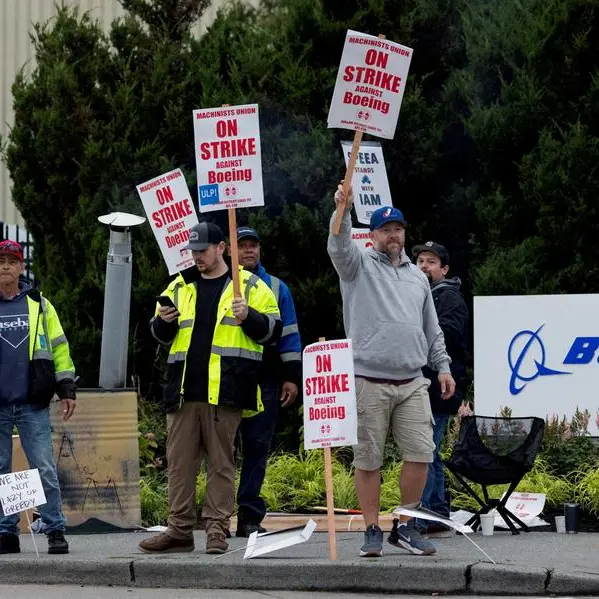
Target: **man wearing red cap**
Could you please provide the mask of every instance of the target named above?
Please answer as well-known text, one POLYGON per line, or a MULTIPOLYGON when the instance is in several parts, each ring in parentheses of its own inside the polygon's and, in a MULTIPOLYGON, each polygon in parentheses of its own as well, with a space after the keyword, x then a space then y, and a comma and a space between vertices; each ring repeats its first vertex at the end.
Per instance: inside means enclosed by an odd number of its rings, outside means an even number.
MULTIPOLYGON (((12 472, 12 432, 15 424, 19 432, 20 441, 31 469, 38 468, 47 503, 38 507, 44 530, 48 538, 48 554, 68 554, 69 547, 64 535, 66 522, 61 508, 61 497, 53 451, 48 407, 55 393, 61 398, 64 420, 70 419, 75 409, 75 375, 67 341, 54 307, 41 293, 19 280, 24 268, 23 248, 16 242, 8 240, 0 243, 0 475, 12 472)), ((0 517, 0 554, 20 553, 18 530, 19 514, 0 517)))

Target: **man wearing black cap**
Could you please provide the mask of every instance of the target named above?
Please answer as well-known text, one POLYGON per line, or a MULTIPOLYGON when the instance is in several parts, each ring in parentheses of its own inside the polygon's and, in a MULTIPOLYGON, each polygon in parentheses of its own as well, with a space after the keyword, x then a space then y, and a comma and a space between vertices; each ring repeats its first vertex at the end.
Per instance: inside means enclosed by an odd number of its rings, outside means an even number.
MULTIPOLYGON (((423 374, 431 380, 429 395, 435 423, 433 431, 435 446, 434 462, 429 466, 427 482, 422 497, 423 506, 446 517, 450 515, 449 506, 445 496, 445 479, 442 460, 439 455, 440 446, 447 427, 449 416, 457 412, 461 402, 466 379, 465 366, 467 343, 468 311, 465 300, 460 292, 461 280, 457 277, 447 278, 449 267, 449 254, 444 246, 433 241, 428 241, 414 247, 412 251, 417 265, 429 280, 432 294, 440 325, 444 335, 446 347, 452 361, 450 366, 456 385, 456 392, 450 400, 443 400, 439 385, 428 366, 423 368, 423 374)), ((418 520, 419 528, 429 534, 450 534, 450 530, 443 523, 418 520)))
MULTIPOLYGON (((333 214, 328 242, 328 252, 340 279, 345 330, 353 345, 358 417, 358 443, 354 448, 356 488, 366 527, 360 555, 366 557, 382 556, 383 533, 378 525, 380 504, 380 474, 387 435, 390 427, 403 459, 400 486, 402 504, 419 503, 427 478, 428 464, 434 460, 433 419, 427 392, 429 381, 423 377, 422 368, 429 362, 437 372, 443 398, 447 399, 452 396, 455 386, 449 367, 450 359, 446 351, 427 279, 407 256, 404 249, 406 223, 401 211, 391 206, 380 207, 371 214, 370 235, 374 247, 361 251, 351 238, 351 209, 353 194, 346 198, 341 185, 335 194, 336 210, 343 210, 339 235, 333 235, 332 228, 337 214, 333 214)), ((403 516, 395 521, 387 542, 417 555, 429 555, 436 552, 435 546, 416 529, 414 519, 403 516)))
POLYGON ((266 505, 260 494, 265 475, 268 455, 275 431, 279 402, 282 407, 292 406, 298 394, 298 388, 301 383, 301 342, 293 299, 287 284, 266 272, 260 261, 260 240, 257 231, 249 227, 240 227, 237 232, 239 255, 239 263, 247 270, 260 277, 273 292, 277 300, 283 327, 281 337, 277 342, 265 347, 260 382, 264 411, 254 417, 243 419, 240 428, 240 436, 243 459, 238 494, 238 520, 236 536, 247 537, 254 531, 265 532, 261 524, 266 512, 266 505))
POLYGON ((272 292, 260 278, 240 268, 239 275, 241 297, 235 297, 228 267, 223 258, 225 247, 224 236, 220 228, 212 223, 202 222, 190 229, 188 249, 192 251, 195 267, 179 274, 158 299, 156 314, 150 324, 153 336, 161 343, 170 346, 163 400, 167 418, 167 443, 169 516, 167 531, 139 543, 140 550, 150 553, 192 551, 194 547, 193 529, 196 523, 196 478, 202 457, 206 457, 208 476, 202 516, 205 522, 207 553, 223 553, 229 548, 226 540, 235 498, 234 438, 243 414, 260 412, 261 406, 258 382, 264 345, 276 341, 280 335, 282 326, 276 301, 272 292))

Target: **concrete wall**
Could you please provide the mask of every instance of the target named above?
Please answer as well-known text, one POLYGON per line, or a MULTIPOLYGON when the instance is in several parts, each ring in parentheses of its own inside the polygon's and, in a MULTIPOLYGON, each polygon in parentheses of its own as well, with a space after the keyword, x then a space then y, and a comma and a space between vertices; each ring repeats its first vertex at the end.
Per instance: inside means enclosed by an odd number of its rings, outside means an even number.
MULTIPOLYGON (((17 73, 25 64, 27 69, 32 70, 33 48, 29 36, 33 28, 33 23, 44 22, 55 14, 55 4, 77 5, 84 11, 89 11, 107 30, 113 20, 125 12, 116 0, 62 0, 58 3, 53 0, 0 0, 0 135, 5 136, 13 123, 12 99, 11 88, 17 73)), ((11 198, 11 183, 8 170, 4 164, 0 164, 0 222, 15 225, 24 225, 23 221, 11 198)), ((214 18, 218 10, 227 0, 213 0, 212 4, 206 12, 203 20, 197 31, 198 36, 214 18)))

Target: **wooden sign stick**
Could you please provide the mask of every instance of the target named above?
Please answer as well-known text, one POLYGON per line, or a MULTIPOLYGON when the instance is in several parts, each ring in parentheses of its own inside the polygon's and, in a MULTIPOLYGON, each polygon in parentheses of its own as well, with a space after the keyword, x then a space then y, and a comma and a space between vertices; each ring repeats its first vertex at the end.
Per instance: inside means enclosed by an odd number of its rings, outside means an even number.
MULTIPOLYGON (((241 297, 239 275, 239 263, 238 252, 237 231, 236 208, 228 208, 228 221, 230 240, 230 248, 232 277, 234 296, 236 298, 241 297)), ((229 107, 231 104, 223 104, 222 107, 229 107)))
MULTIPOLYGON (((327 523, 329 540, 330 559, 335 562, 337 558, 336 537, 336 527, 334 507, 333 479, 332 470, 332 456, 330 447, 324 447, 325 483, 326 491, 327 523)), ((325 341, 325 337, 321 337, 318 341, 325 341)))
MULTIPOLYGON (((356 131, 354 135, 353 145, 343 181, 343 192, 344 198, 347 198, 350 190, 352 177, 354 172, 359 150, 363 135, 363 131, 356 131)), ((341 222, 345 209, 345 199, 344 202, 337 205, 336 216, 333 226, 333 234, 338 235, 340 230, 341 222)), ((380 34, 377 36, 381 39, 385 39, 385 34, 380 34)))
POLYGON ((239 261, 238 254, 237 231, 236 211, 235 208, 228 208, 228 218, 230 238, 231 262, 234 297, 241 297, 239 275, 239 261))

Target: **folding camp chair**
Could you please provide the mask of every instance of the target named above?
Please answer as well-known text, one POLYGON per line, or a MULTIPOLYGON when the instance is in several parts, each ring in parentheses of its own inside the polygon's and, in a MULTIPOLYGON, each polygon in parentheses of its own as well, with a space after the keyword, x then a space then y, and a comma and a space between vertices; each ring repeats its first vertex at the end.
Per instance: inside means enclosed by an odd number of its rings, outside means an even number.
POLYGON ((466 524, 472 527, 476 532, 480 525, 480 515, 495 509, 501 516, 513 534, 519 534, 516 525, 526 532, 530 532, 528 526, 506 508, 506 503, 525 474, 532 469, 543 438, 545 423, 543 419, 535 417, 510 418, 475 416, 462 417, 458 438, 454 445, 451 457, 443 462, 464 489, 481 507, 466 524), (509 488, 501 499, 489 498, 487 485, 509 484, 509 488), (482 498, 468 483, 465 479, 482 486, 482 498))

